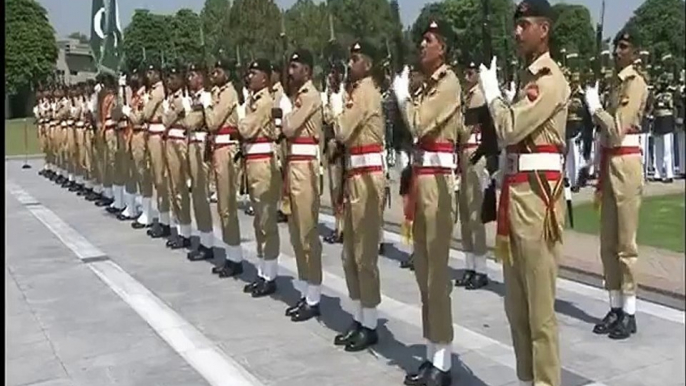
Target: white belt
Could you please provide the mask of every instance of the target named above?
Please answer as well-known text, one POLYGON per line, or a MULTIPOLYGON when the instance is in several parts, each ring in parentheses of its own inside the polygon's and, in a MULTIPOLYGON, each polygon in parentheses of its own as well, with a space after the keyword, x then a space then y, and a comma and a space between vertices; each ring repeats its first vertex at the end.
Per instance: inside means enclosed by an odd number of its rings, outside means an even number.
POLYGON ((83 122, 76 122, 76 127, 80 127, 81 128, 85 126, 83 122))
POLYGON ((157 133, 163 132, 166 130, 164 125, 160 123, 150 123, 148 129, 150 132, 157 133))
POLYGON ((262 154, 269 154, 273 153, 273 142, 261 142, 259 143, 249 143, 245 145, 245 155, 262 154))
POLYGON ((467 142, 467 145, 479 145, 481 142, 481 134, 479 133, 475 133, 471 134, 467 142))
POLYGON ((455 169, 457 166, 456 154, 449 152, 440 152, 422 151, 418 151, 415 155, 414 164, 415 166, 424 167, 431 167, 440 168, 455 169))
POLYGON ((190 140, 192 141, 203 142, 205 141, 207 136, 207 132, 192 132, 190 135, 190 140))
POLYGON ((67 126, 67 122, 62 121, 61 123, 60 121, 60 126, 64 128, 65 127, 67 126))
POLYGON ((185 130, 181 129, 174 128, 169 130, 168 135, 169 138, 178 139, 184 139, 186 138, 185 134, 185 130))
POLYGON ((637 147, 641 146, 641 134, 627 134, 623 139, 621 145, 621 147, 637 147))
POLYGON ((227 134, 220 134, 215 137, 214 142, 216 144, 236 144, 239 142, 236 140, 232 139, 231 135, 227 134))
POLYGON ((303 156, 308 156, 317 157, 319 148, 318 144, 300 144, 294 143, 290 145, 290 155, 303 156))
POLYGON ((67 120, 67 125, 72 125, 74 124, 74 120, 67 120))
POLYGON ((506 170, 507 174, 517 174, 518 172, 541 171, 562 171, 563 163, 563 155, 558 153, 532 153, 530 154, 507 154, 506 170))
POLYGON ((354 169, 370 167, 384 167, 384 158, 383 153, 377 152, 372 153, 358 154, 351 155, 348 157, 346 166, 348 170, 354 169))
POLYGON ((105 125, 106 127, 109 126, 114 126, 115 124, 115 122, 113 120, 109 119, 105 121, 105 125))

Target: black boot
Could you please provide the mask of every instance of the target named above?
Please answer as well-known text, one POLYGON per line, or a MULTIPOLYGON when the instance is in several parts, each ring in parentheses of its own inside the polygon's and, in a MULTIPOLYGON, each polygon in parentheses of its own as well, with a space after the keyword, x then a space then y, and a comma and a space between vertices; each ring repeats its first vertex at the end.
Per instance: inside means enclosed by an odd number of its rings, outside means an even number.
POLYGON ((348 343, 345 347, 345 351, 350 352, 357 352, 365 350, 370 347, 378 343, 378 335, 376 331, 365 327, 362 327, 357 333, 353 335, 348 343))
POLYGON ((385 253, 385 249, 386 243, 381 243, 379 246, 378 254, 383 256, 385 253))
POLYGON ((324 241, 330 244, 335 244, 339 242, 340 236, 341 233, 335 230, 328 235, 329 236, 324 237, 324 241))
POLYGON ((425 375, 424 381, 426 386, 450 386, 452 383, 452 379, 450 371, 446 372, 441 370, 432 365, 432 366, 429 370, 425 375))
POLYGON ((629 338, 633 334, 637 333, 637 326, 636 324, 635 315, 630 315, 623 312, 614 327, 609 333, 609 338, 615 340, 623 340, 629 338))
POLYGON ((83 189, 83 186, 75 183, 74 182, 72 186, 70 186, 68 190, 71 192, 77 192, 83 189))
POLYGON ((288 217, 283 211, 279 210, 278 209, 277 216, 277 222, 280 223, 287 223, 288 221, 288 217))
POLYGON ((170 225, 164 225, 159 223, 155 223, 152 227, 152 228, 148 230, 147 234, 152 238, 154 239, 168 237, 171 235, 171 230, 169 226, 170 225))
POLYGON ((110 206, 106 208, 106 211, 111 214, 119 216, 117 215, 119 215, 123 212, 124 208, 118 208, 110 206))
POLYGON ((185 248, 190 248, 191 244, 191 242, 190 238, 188 238, 181 236, 177 235, 176 237, 172 237, 167 241, 166 246, 173 250, 185 248))
POLYGON ((466 287, 467 290, 474 290, 482 288, 488 285, 488 278, 486 274, 479 273, 475 273, 467 284, 466 287))
POLYGON ((100 194, 93 191, 92 191, 86 195, 85 198, 86 200, 91 202, 98 201, 103 197, 100 194))
POLYGON ((463 275, 462 278, 460 278, 456 279, 455 285, 458 287, 467 287, 470 283, 475 274, 475 270, 465 270, 463 275))
POLYGON ((213 274, 218 274, 219 278, 226 278, 230 277, 237 276, 243 273, 242 263, 225 260, 224 265, 219 267, 215 267, 211 270, 213 274))
POLYGON ((139 229, 148 228, 152 226, 152 224, 143 224, 136 221, 132 223, 131 226, 134 229, 139 229))
POLYGON ((349 327, 346 331, 336 336, 333 343, 337 346, 345 346, 351 341, 352 337, 356 335, 363 327, 360 322, 354 321, 349 327))
POLYGON ((611 330, 613 330, 620 317, 623 313, 621 308, 612 308, 606 315, 601 322, 595 325, 593 329, 593 333, 601 335, 609 334, 611 330))
POLYGON ((251 293, 253 292, 255 288, 257 288, 264 279, 260 277, 257 277, 254 281, 244 286, 243 291, 245 293, 251 293))
POLYGON ((319 305, 310 305, 305 301, 304 304, 298 309, 295 312, 291 317, 291 321, 296 322, 302 322, 320 316, 320 310, 319 305))
POLYGON ((99 200, 95 202, 95 205, 99 207, 103 207, 108 206, 112 204, 114 200, 113 199, 102 196, 99 200))
POLYGON ((431 362, 427 360, 422 363, 419 367, 418 371, 415 373, 408 373, 405 377, 404 381, 404 385, 411 386, 425 386, 425 380, 427 375, 433 366, 431 362))
POLYGON ((122 213, 121 213, 117 215, 117 219, 120 221, 132 221, 137 219, 138 217, 138 215, 134 216, 127 216, 122 213))
POLYGON ((252 206, 247 207, 244 212, 247 215, 252 216, 256 215, 255 214, 254 210, 252 206))
POLYGON ((274 280, 269 281, 263 280, 254 288, 251 294, 253 298, 265 297, 275 293, 277 288, 274 280))
POLYGON ((285 316, 290 317, 292 317, 305 303, 306 305, 306 300, 303 296, 303 298, 299 299, 297 303, 293 306, 288 307, 285 312, 285 316))
POLYGON ((210 260, 214 258, 213 250, 212 248, 208 248, 202 245, 200 245, 198 249, 194 251, 189 252, 187 255, 187 259, 192 261, 210 260))

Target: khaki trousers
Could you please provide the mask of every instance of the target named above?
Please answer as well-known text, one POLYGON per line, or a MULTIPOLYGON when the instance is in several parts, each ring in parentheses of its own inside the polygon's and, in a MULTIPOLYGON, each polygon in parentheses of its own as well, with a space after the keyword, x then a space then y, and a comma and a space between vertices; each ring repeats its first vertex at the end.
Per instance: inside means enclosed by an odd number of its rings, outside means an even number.
POLYGON ((209 233, 213 233, 213 225, 210 206, 208 187, 209 166, 204 160, 204 155, 206 142, 192 142, 188 144, 188 160, 192 185, 192 195, 193 209, 198 229, 200 232, 209 233))
POLYGON ((419 287, 422 303, 423 337, 434 344, 451 344, 454 336, 453 331, 450 293, 452 289, 452 283, 449 276, 448 262, 454 215, 454 188, 455 180, 452 174, 443 174, 437 175, 421 174, 415 176, 417 183, 417 195, 415 213, 415 219, 413 223, 414 255, 415 276, 419 287))
POLYGON ((77 143, 77 135, 75 126, 71 125, 67 129, 67 137, 66 160, 67 164, 69 173, 73 175, 73 176, 77 174, 77 159, 78 150, 77 143))
POLYGON ((93 136, 94 134, 93 143, 93 156, 91 160, 92 161, 91 165, 93 169, 96 182, 104 188, 105 180, 105 159, 106 155, 105 134, 100 130, 95 130, 93 136))
POLYGON ((145 130, 138 130, 133 132, 131 139, 131 151, 132 163, 131 168, 132 178, 135 182, 138 191, 142 197, 150 198, 153 194, 152 179, 152 174, 149 165, 149 155, 147 149, 146 138, 147 134, 145 130))
MULTIPOLYGON (((535 385, 560 386, 561 380, 558 328, 554 307, 556 290, 557 266, 562 247, 561 243, 551 243, 543 239, 544 231, 545 206, 542 199, 533 191, 528 183, 510 186, 510 246, 512 257, 512 264, 504 263, 505 309, 510 326, 517 363, 517 377, 523 381, 533 381, 535 385)), ((564 198, 560 197, 555 204, 556 215, 560 228, 565 217, 564 198)), ((553 190, 555 183, 551 181, 549 189, 553 190)))
POLYGON ((336 208, 337 202, 343 188, 342 179, 343 169, 339 160, 335 162, 330 162, 327 167, 329 175, 329 182, 328 180, 330 199, 331 205, 334 210, 335 222, 335 227, 334 231, 339 235, 343 230, 345 217, 342 211, 342 208, 336 208))
POLYGON ((50 157, 49 153, 48 138, 48 124, 39 123, 38 126, 38 138, 40 149, 44 155, 44 159, 46 164, 50 163, 49 159, 50 157))
POLYGON ((639 221, 639 214, 643 186, 642 163, 640 154, 635 155, 613 156, 608 162, 604 174, 602 187, 600 248, 605 280, 605 288, 609 290, 621 290, 624 295, 636 295, 636 265, 638 258, 636 239, 639 221))
POLYGON ((95 175, 93 169, 94 134, 94 130, 89 128, 85 128, 83 135, 84 141, 82 149, 80 153, 81 162, 81 166, 84 174, 83 175, 84 179, 88 181, 93 180, 95 175))
POLYGON ((381 302, 380 287, 380 280, 378 266, 378 259, 380 232, 383 215, 383 201, 385 178, 383 171, 365 174, 355 175, 347 179, 345 184, 346 196, 344 214, 344 241, 342 259, 349 296, 351 300, 359 300, 363 308, 375 308, 381 302))
MULTIPOLYGON (((291 197, 287 194, 282 194, 280 205, 282 213, 288 216, 292 213, 291 204, 291 197)), ((285 166, 287 162, 288 146, 288 141, 283 141, 279 147, 279 157, 282 170, 285 166)))
POLYGON ((240 230, 237 211, 238 210, 237 199, 238 186, 239 182, 238 177, 238 166, 234 161, 234 157, 238 151, 238 145, 230 145, 216 148, 213 153, 213 165, 215 172, 217 195, 217 208, 222 229, 222 236, 223 242, 230 246, 239 246, 241 241, 240 230))
MULTIPOLYGON (((190 196, 187 182, 189 175, 188 152, 188 145, 186 139, 175 139, 169 138, 166 144, 166 156, 170 183, 171 201, 171 206, 174 217, 180 226, 187 226, 191 224, 190 201, 190 196)), ((188 237, 191 235, 182 235, 188 237)))
POLYGON ((116 129, 108 129, 105 131, 104 156, 104 171, 103 185, 106 187, 112 187, 115 182, 114 180, 117 167, 117 163, 118 141, 116 129))
POLYGON ((77 176, 84 178, 86 177, 86 173, 83 160, 85 157, 85 128, 81 127, 77 127, 75 130, 76 136, 76 149, 74 157, 74 162, 77 176))
POLYGON ((485 227, 481 220, 481 211, 484 195, 482 184, 483 176, 485 172, 486 160, 484 156, 477 164, 472 165, 470 161, 472 150, 467 150, 462 152, 460 159, 461 167, 461 177, 460 188, 458 196, 458 203, 462 244, 464 251, 473 253, 477 256, 482 256, 487 253, 486 238, 486 234, 485 227))
POLYGON ((113 173, 113 184, 117 186, 123 186, 127 184, 129 173, 129 156, 126 133, 126 130, 122 129, 118 129, 116 132, 116 150, 114 155, 115 159, 114 164, 110 163, 111 166, 114 166, 113 173))
POLYGON ((151 134, 148 138, 147 143, 151 162, 154 185, 156 193, 156 199, 157 207, 160 217, 159 219, 161 224, 169 225, 170 197, 169 185, 167 179, 168 172, 167 168, 166 149, 165 151, 166 143, 160 134, 151 134))
POLYGON ((291 206, 291 213, 288 219, 289 232, 296 259, 299 280, 312 285, 320 285, 322 281, 322 271, 321 260, 322 246, 318 231, 318 217, 320 205, 318 160, 309 161, 291 161, 287 165, 288 200, 291 206))
POLYGON ((280 174, 276 164, 276 159, 273 157, 268 159, 245 160, 248 183, 248 189, 253 209, 255 214, 253 222, 257 244, 257 256, 267 261, 276 260, 280 252, 280 242, 277 221, 277 207, 281 193, 280 174))

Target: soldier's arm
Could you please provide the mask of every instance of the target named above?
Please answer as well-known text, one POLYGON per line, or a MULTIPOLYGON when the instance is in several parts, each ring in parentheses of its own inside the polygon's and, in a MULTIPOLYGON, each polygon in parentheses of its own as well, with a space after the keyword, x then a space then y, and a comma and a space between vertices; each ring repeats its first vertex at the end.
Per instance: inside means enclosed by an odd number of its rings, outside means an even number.
POLYGON ((205 117, 209 132, 213 133, 221 129, 221 126, 232 113, 237 105, 237 95, 235 90, 229 90, 225 92, 228 96, 220 97, 217 102, 211 106, 208 106, 205 110, 205 117))
POLYGON ((301 106, 294 110, 283 119, 282 132, 287 138, 297 137, 304 124, 321 108, 321 100, 318 93, 311 92, 301 98, 301 106))
POLYGON ((569 96, 569 88, 558 84, 557 85, 552 75, 542 75, 522 92, 526 95, 510 107, 502 98, 498 98, 491 102, 490 109, 494 122, 496 132, 503 147, 516 144, 538 129, 560 109, 564 107, 569 96))
POLYGON ((141 125, 144 121, 144 114, 143 109, 133 106, 128 116, 128 118, 132 125, 141 125))
POLYGON ((153 115, 157 110, 160 106, 164 99, 164 91, 160 88, 156 88, 158 89, 154 89, 150 96, 149 101, 145 105, 143 109, 143 118, 147 123, 152 119, 153 115))
POLYGON ((335 138, 340 142, 345 144, 353 137, 354 133, 362 127, 362 123, 368 118, 367 112, 370 111, 367 106, 370 101, 364 97, 364 93, 358 92, 357 91, 351 101, 347 102, 347 105, 343 112, 339 116, 335 118, 333 127, 335 138))
POLYGON ((645 109, 648 96, 647 89, 641 77, 633 77, 626 80, 628 83, 625 88, 626 92, 619 102, 620 104, 614 116, 602 109, 595 112, 594 116, 602 131, 608 135, 612 143, 621 143, 628 129, 634 129, 634 125, 640 124, 645 109))
POLYGON ((434 91, 426 96, 424 101, 415 109, 413 118, 414 134, 419 138, 429 135, 438 129, 440 129, 456 114, 461 110, 460 96, 461 92, 459 82, 446 80, 440 83, 434 91))
POLYGON ((169 110, 163 114, 162 118, 162 122, 164 126, 168 128, 174 124, 179 120, 179 109, 183 107, 178 106, 177 100, 180 100, 180 98, 173 98, 169 103, 169 110))
POLYGON ((271 99, 267 98, 261 98, 255 102, 257 105, 255 111, 246 114, 245 118, 240 121, 238 125, 238 130, 242 138, 247 139, 251 139, 257 136, 261 130, 263 128, 268 125, 271 119, 271 99))

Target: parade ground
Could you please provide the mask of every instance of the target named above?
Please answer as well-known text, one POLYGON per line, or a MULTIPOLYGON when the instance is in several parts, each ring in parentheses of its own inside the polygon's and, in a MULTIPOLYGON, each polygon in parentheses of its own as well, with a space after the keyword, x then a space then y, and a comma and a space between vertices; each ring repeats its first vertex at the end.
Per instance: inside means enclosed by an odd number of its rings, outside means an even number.
MULTIPOLYGON (((29 158, 30 169, 22 169, 23 158, 5 161, 6 253, 5 262, 6 386, 97 386, 120 385, 170 386, 221 385, 234 386, 301 385, 314 386, 375 385, 401 385, 405 371, 416 369, 424 352, 419 294, 413 273, 398 266, 411 250, 402 243, 396 229, 402 215, 395 185, 392 206, 386 210, 386 250, 379 260, 383 296, 380 308, 380 343, 370 351, 351 354, 333 346, 333 337, 350 324, 340 245, 324 244, 322 318, 294 324, 284 316, 284 309, 299 298, 291 283, 297 269, 285 223, 280 225, 281 252, 278 291, 274 296, 254 300, 241 289, 254 276, 255 248, 252 217, 239 213, 247 271, 238 279, 219 279, 209 271, 224 258, 218 247, 215 262, 188 262, 184 252, 166 249, 163 241, 153 240, 74 194, 37 175, 42 160, 29 158)), ((684 385, 685 340, 683 302, 684 274, 683 241, 639 246, 640 298, 637 307, 638 333, 627 341, 613 341, 590 331, 607 310, 607 295, 600 287, 597 235, 592 234, 590 215, 582 213, 593 192, 590 187, 575 195, 577 230, 567 230, 557 289, 557 313, 560 331, 563 386, 684 385)), ((453 370, 456 385, 516 385, 515 360, 503 304, 502 270, 498 262, 489 261, 490 286, 473 292, 455 288, 452 293, 452 309, 455 332, 453 370)), ((645 186, 646 201, 685 194, 682 180, 670 185, 651 183, 645 186)), ((667 213, 659 214, 660 205, 653 203, 650 215, 665 218, 680 217, 683 230, 683 202, 670 197, 667 213)), ((450 263, 453 277, 459 277, 464 263, 456 227, 450 263)), ((334 224, 325 193, 319 220, 321 235, 327 235, 334 224)), ((643 227, 647 239, 664 236, 679 223, 675 220, 662 231, 643 227)), ((215 240, 221 237, 215 218, 215 240)))

